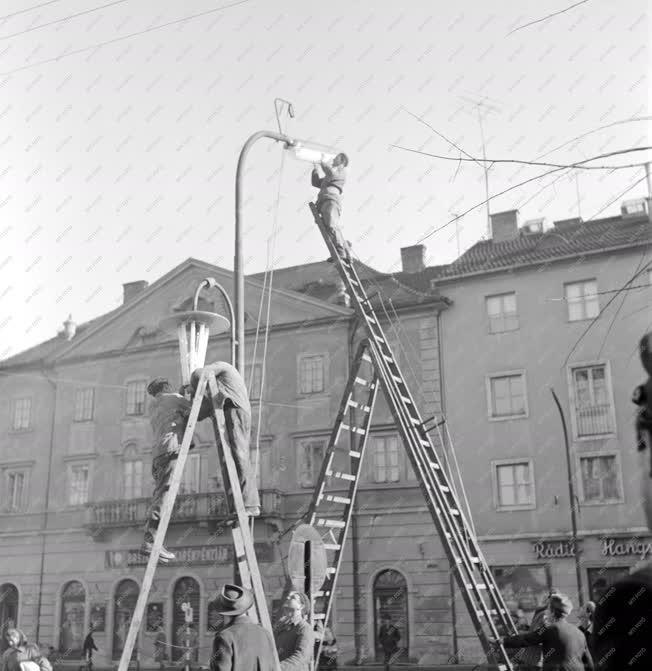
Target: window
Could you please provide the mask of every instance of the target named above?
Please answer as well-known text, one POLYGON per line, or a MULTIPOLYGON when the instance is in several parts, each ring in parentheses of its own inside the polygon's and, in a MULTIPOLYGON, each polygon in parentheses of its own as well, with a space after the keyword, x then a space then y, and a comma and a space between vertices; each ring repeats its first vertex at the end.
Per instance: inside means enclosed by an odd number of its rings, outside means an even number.
POLYGON ((300 358, 299 369, 299 390, 301 394, 305 394, 320 393, 324 391, 324 357, 321 355, 305 356, 300 358))
POLYGON ((532 615, 536 609, 545 605, 551 588, 550 575, 548 567, 544 565, 528 565, 521 563, 515 565, 503 566, 491 566, 490 569, 495 579, 498 589, 510 611, 513 619, 518 628, 521 625, 529 625, 532 620, 532 615))
POLYGON ((77 389, 75 393, 74 410, 73 420, 76 422, 89 421, 93 419, 94 403, 94 388, 85 388, 83 389, 77 389))
POLYGON ((185 604, 189 604, 193 611, 194 627, 190 635, 190 642, 192 646, 191 657, 191 662, 197 662, 198 658, 198 623, 200 619, 201 597, 200 587, 197 581, 191 577, 182 577, 175 582, 171 601, 172 623, 172 645, 171 656, 173 662, 178 662, 184 659, 187 636, 187 626, 185 618, 186 612, 184 608, 185 604))
POLYGON ((272 454, 271 445, 272 441, 268 439, 260 439, 258 451, 254 443, 250 448, 250 461, 252 468, 256 468, 256 476, 257 488, 261 489, 275 485, 274 478, 274 471, 271 458, 272 454))
POLYGON ((30 428, 31 414, 31 398, 19 398, 12 401, 12 429, 15 431, 26 430, 30 428))
POLYGON ((409 654, 408 644, 409 640, 409 611, 408 604, 409 596, 405 577, 398 571, 391 569, 387 569, 380 572, 376 577, 373 584, 374 622, 376 661, 381 661, 385 658, 379 634, 384 618, 389 617, 392 623, 398 630, 400 634, 397 650, 392 657, 393 661, 408 662, 409 654))
POLYGON ((84 630, 84 622, 86 597, 83 585, 77 581, 71 581, 66 584, 63 590, 61 600, 61 610, 59 651, 77 659, 81 658, 83 643, 85 635, 84 630))
POLYGON ((132 416, 144 415, 145 411, 146 395, 146 382, 141 380, 128 382, 126 386, 127 390, 126 395, 126 414, 132 416))
POLYGON ((27 469, 8 468, 4 472, 4 485, 5 489, 3 499, 3 507, 5 512, 17 512, 25 509, 27 502, 27 487, 28 473, 27 469))
MULTIPOLYGON (((137 583, 130 579, 124 579, 117 586, 114 597, 113 612, 113 633, 112 656, 113 660, 119 660, 125 645, 131 621, 136 605, 139 593, 139 587, 137 583)), ((136 653, 138 646, 137 640, 132 653, 131 661, 135 661, 136 653)))
POLYGON ((18 623, 19 599, 19 595, 18 590, 14 584, 10 583, 4 583, 0 585, 0 633, 2 636, 2 641, 0 644, 0 656, 7 648, 7 643, 5 637, 7 629, 16 627, 18 623))
POLYGON ((377 483, 396 482, 400 481, 399 460, 399 442, 397 436, 371 436, 373 455, 373 481, 377 483))
POLYGON ((568 307, 568 321, 574 321, 585 320, 598 316, 599 312, 599 302, 597 292, 597 284, 596 280, 589 280, 580 282, 565 284, 565 294, 568 307))
POLYGON ((607 368, 605 364, 574 368, 571 370, 572 382, 572 395, 574 403, 574 423, 577 437, 595 436, 613 433, 614 429, 613 414, 610 392, 607 382, 607 368))
POLYGON ((498 333, 516 330, 519 328, 516 299, 516 292, 490 296, 486 296, 486 307, 489 324, 489 333, 498 333))
POLYGON ((300 470, 299 481, 302 487, 311 487, 315 485, 318 479, 321 469, 326 447, 326 439, 309 439, 300 441, 299 446, 299 460, 300 470))
POLYGON ((631 573, 628 567, 603 567, 601 568, 588 568, 587 571, 589 590, 589 599, 598 603, 613 584, 623 578, 627 577, 631 573))
POLYGON ((260 400, 261 391, 262 371, 262 364, 257 363, 253 365, 252 373, 251 371, 250 376, 250 380, 249 397, 250 401, 260 400))
POLYGON ((516 417, 522 417, 527 415, 527 409, 525 383, 525 373, 508 373, 508 374, 489 376, 488 381, 488 395, 489 417, 493 419, 504 419, 516 417))
POLYGON ((140 459, 136 448, 133 445, 126 448, 124 454, 123 468, 124 498, 129 499, 139 498, 143 496, 143 461, 140 459))
POLYGON ((180 494, 196 494, 200 492, 201 462, 201 454, 196 452, 188 455, 184 469, 179 491, 180 494))
POLYGON ((494 463, 495 501, 497 508, 518 508, 522 507, 531 508, 535 506, 535 499, 532 468, 532 463, 528 460, 494 463))
POLYGON ((83 505, 87 503, 89 498, 90 468, 89 464, 76 464, 69 467, 69 482, 68 501, 69 505, 83 505))
POLYGON ((580 456, 580 468, 581 476, 582 496, 584 503, 603 503, 618 502, 622 500, 619 478, 619 467, 616 455, 602 455, 580 456))

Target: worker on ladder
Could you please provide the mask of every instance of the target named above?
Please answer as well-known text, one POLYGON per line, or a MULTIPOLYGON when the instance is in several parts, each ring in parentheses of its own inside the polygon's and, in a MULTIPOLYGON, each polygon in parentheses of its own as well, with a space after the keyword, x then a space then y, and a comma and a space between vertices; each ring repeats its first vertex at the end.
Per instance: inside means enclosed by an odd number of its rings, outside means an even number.
POLYGON ((349 244, 344 238, 339 223, 341 215, 341 201, 343 190, 347 175, 348 161, 347 155, 343 153, 338 153, 330 164, 322 159, 320 166, 315 163, 311 176, 311 181, 313 186, 320 189, 316 204, 326 228, 329 232, 339 255, 349 261, 351 253, 349 244), (323 178, 319 173, 319 166, 324 174, 323 178))
POLYGON ((218 397, 217 402, 223 411, 226 430, 235 464, 242 492, 245 509, 249 516, 254 517, 260 515, 260 502, 255 475, 251 467, 250 458, 251 409, 246 386, 242 377, 235 367, 223 361, 218 361, 203 368, 198 369, 192 373, 190 386, 194 395, 203 372, 211 371, 215 374, 218 390, 218 397))

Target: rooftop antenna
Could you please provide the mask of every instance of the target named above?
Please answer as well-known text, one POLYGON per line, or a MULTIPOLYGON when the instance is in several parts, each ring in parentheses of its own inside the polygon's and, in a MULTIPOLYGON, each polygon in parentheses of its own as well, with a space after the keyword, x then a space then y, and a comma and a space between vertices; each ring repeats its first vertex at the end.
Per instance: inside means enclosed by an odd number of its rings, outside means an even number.
POLYGON ((274 99, 274 104, 277 123, 280 134, 284 134, 281 127, 280 114, 285 106, 287 106, 287 111, 290 118, 295 118, 295 114, 293 104, 289 101, 278 97, 274 99))
POLYGON ((485 96, 478 96, 474 98, 463 96, 457 96, 463 101, 474 106, 476 110, 480 130, 482 146, 482 153, 484 172, 487 225, 487 238, 490 239, 492 237, 491 228, 490 205, 489 200, 489 182, 488 173, 493 164, 487 166, 486 155, 486 145, 483 122, 483 114, 480 109, 483 108, 489 112, 500 112, 501 110, 493 104, 490 104, 479 98, 488 98, 485 96))

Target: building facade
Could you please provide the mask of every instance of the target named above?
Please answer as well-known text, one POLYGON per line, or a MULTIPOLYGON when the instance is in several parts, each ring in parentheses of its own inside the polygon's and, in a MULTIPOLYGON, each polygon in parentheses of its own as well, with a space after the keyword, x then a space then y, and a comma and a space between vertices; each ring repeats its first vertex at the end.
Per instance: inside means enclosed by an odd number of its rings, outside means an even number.
MULTIPOLYGON (((232 273, 199 261, 188 260, 151 285, 139 281, 125 285, 123 306, 77 328, 69 318, 59 336, 1 363, 0 392, 4 401, 0 415, 0 533, 4 550, 0 555, 0 620, 5 628, 15 623, 44 647, 53 646, 62 665, 78 666, 84 638, 92 624, 97 647, 96 666, 114 665, 120 657, 146 563, 139 550, 151 486, 151 442, 146 385, 153 376, 166 376, 179 382, 177 336, 160 331, 159 319, 187 307, 200 280, 212 275, 232 293, 232 273)), ((285 583, 283 562, 289 537, 280 542, 277 537, 306 511, 361 333, 329 263, 321 263, 275 272, 267 358, 261 334, 256 341, 258 307, 265 296, 262 276, 246 279, 247 377, 253 406, 252 458, 257 462, 263 512, 255 524, 254 538, 270 608, 275 611, 285 583)), ((352 529, 334 603, 333 625, 343 660, 374 660, 378 652, 377 632, 380 611, 392 613, 402 632, 403 659, 417 660, 430 653, 444 662, 451 653, 450 587, 447 567, 386 405, 382 399, 377 403, 352 529)), ((199 424, 195 450, 190 454, 165 545, 176 553, 176 561, 158 568, 135 655, 143 666, 154 666, 154 641, 164 634, 172 661, 181 659, 187 637, 182 604, 190 602, 193 612, 192 645, 197 662, 207 662, 217 619, 210 604, 221 584, 234 578, 233 547, 223 522, 226 511, 210 422, 199 424)), ((425 414, 440 413, 438 329, 441 311, 449 304, 434 291, 419 292, 361 265, 363 280, 392 306, 384 327, 425 414)), ((230 359, 230 343, 225 333, 210 338, 207 361, 230 359)), ((220 296, 203 295, 201 308, 227 314, 220 296)))
MULTIPOLYGON (((526 623, 551 586, 568 593, 577 607, 580 589, 584 600, 597 600, 612 582, 652 557, 652 542, 640 504, 631 394, 643 375, 637 351, 638 340, 652 325, 651 225, 646 201, 623 204, 620 216, 584 222, 578 219, 555 222, 547 231, 539 220, 519 227, 516 211, 492 215, 493 239, 477 243, 451 265, 400 276, 419 288, 436 287, 454 303, 442 316, 444 410, 478 536, 501 591, 516 619, 526 623), (576 501, 570 500, 566 451, 561 417, 551 390, 557 394, 567 426, 570 468, 576 501), (571 514, 573 504, 577 512, 577 539, 573 539, 571 514)), ((473 658, 473 640, 465 640, 459 648, 473 658)))

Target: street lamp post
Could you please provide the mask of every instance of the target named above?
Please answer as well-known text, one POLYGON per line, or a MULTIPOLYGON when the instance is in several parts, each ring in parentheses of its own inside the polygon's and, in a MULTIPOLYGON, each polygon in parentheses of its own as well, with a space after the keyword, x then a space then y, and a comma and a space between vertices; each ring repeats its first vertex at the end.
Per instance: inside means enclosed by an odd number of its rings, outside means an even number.
POLYGON ((579 545, 576 506, 576 498, 574 488, 574 481, 571 461, 570 450, 567 427, 564 414, 559 400, 552 386, 550 389, 554 400, 559 412, 561 420, 565 447, 567 466, 569 494, 571 507, 571 518, 572 532, 575 549, 575 565, 579 604, 581 608, 584 604, 583 587, 579 545))
POLYGON ((234 259, 235 289, 234 293, 236 332, 236 367, 240 373, 244 374, 245 345, 244 332, 244 279, 242 229, 242 209, 243 195, 242 180, 246 158, 250 149, 259 139, 268 138, 284 144, 284 149, 293 149, 296 159, 316 163, 324 159, 331 159, 339 152, 330 147, 291 138, 283 133, 272 131, 259 131, 250 136, 243 146, 238 160, 236 176, 235 193, 235 240, 234 259))

